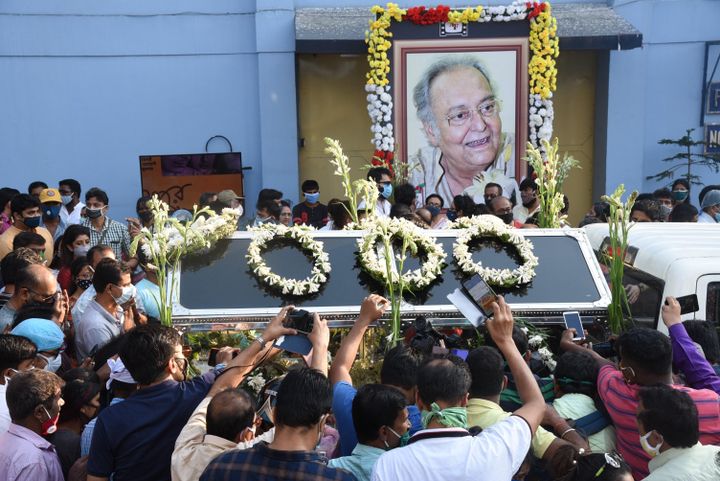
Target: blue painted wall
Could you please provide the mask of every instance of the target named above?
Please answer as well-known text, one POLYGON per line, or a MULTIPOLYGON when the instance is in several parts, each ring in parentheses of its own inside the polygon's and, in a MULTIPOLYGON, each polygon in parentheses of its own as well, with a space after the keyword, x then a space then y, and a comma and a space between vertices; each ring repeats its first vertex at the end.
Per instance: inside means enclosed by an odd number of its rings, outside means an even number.
MULTIPOLYGON (((371 6, 375 1, 345 0, 107 0, 99 3, 82 0, 2 0, 0 10, 0 184, 23 188, 34 179, 54 184, 63 177, 76 177, 84 187, 99 186, 109 191, 112 217, 122 218, 131 214, 140 191, 138 156, 143 154, 201 152, 208 138, 219 133, 229 138, 252 170, 246 175, 246 192, 250 205, 262 186, 279 187, 290 199, 297 199, 298 168, 294 46, 294 9, 308 7, 371 6)), ((646 190, 656 187, 643 179, 661 168, 659 160, 673 151, 655 143, 661 137, 682 135, 685 128, 698 126, 704 41, 719 39, 720 2, 710 0, 636 1, 611 1, 612 6, 644 34, 644 49, 611 53, 610 65, 607 190, 619 183, 646 190)), ((458 7, 469 2, 461 0, 442 2, 458 7)), ((420 2, 399 2, 407 7, 420 2)))

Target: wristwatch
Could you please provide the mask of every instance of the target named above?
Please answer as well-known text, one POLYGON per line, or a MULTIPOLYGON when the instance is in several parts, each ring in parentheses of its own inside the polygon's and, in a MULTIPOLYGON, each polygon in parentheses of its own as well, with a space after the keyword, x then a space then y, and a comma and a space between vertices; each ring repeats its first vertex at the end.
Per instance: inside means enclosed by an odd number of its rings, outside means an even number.
POLYGON ((253 340, 259 343, 261 351, 265 346, 266 344, 266 342, 262 335, 259 335, 253 340))

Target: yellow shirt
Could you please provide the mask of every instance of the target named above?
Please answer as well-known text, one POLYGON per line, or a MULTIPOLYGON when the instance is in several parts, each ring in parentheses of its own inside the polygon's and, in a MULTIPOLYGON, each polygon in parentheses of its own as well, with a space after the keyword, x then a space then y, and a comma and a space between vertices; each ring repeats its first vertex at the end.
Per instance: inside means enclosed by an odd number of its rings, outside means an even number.
MULTIPOLYGON (((485 429, 509 417, 512 413, 506 412, 497 404, 487 400, 479 398, 473 398, 468 401, 467 407, 468 421, 468 426, 478 426, 485 429)), ((557 439, 555 435, 539 426, 531 441, 531 448, 534 456, 541 459, 554 440, 557 439)))
MULTIPOLYGON (((16 236, 23 231, 13 225, 0 236, 0 261, 9 253, 13 250, 13 241, 16 236)), ((53 237, 47 229, 40 227, 29 230, 41 235, 45 240, 45 258, 48 264, 52 261, 54 252, 54 244, 53 237)))

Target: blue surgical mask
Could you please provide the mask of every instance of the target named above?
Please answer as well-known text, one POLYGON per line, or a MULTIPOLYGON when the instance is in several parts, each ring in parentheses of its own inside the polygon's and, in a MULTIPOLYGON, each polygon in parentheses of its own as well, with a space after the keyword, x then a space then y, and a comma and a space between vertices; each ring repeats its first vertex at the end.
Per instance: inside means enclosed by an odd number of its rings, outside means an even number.
POLYGON ((449 210, 446 212, 446 216, 449 221, 455 221, 457 218, 457 212, 454 210, 449 210))
POLYGON ((72 195, 61 195, 62 204, 65 205, 66 205, 72 202, 72 195))
POLYGON ((381 193, 382 197, 386 199, 390 198, 393 192, 393 188, 392 184, 385 184, 381 193))
POLYGON ((432 217, 433 217, 437 216, 440 212, 440 208, 436 206, 430 205, 428 205, 424 207, 430 212, 432 217))
POLYGON ((715 221, 719 223, 720 223, 720 212, 719 212, 714 215, 714 217, 715 221))
POLYGON ((687 191, 672 191, 672 196, 675 201, 679 202, 683 202, 687 197, 689 192, 687 191))
POLYGON ((57 372, 62 363, 61 355, 56 355, 51 358, 49 358, 41 354, 37 354, 38 357, 40 357, 46 361, 46 365, 43 369, 50 372, 57 372))
POLYGON ((34 217, 29 217, 23 218, 23 223, 29 228, 35 228, 39 227, 41 218, 41 216, 36 216, 34 217))
POLYGON ((320 194, 321 193, 318 192, 314 193, 304 193, 304 195, 305 199, 308 203, 313 204, 317 203, 319 200, 320 194))
POLYGON ((44 206, 43 211, 43 213, 46 217, 50 219, 54 219, 58 217, 60 212, 61 206, 62 205, 47 205, 49 206, 44 206))

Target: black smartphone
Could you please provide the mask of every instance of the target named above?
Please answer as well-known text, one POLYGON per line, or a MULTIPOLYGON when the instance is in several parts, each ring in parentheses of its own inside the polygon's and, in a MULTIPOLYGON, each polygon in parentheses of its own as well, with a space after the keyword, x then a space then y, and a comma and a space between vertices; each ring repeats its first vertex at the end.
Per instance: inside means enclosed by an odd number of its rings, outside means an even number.
MULTIPOLYGON (((207 365, 213 367, 217 365, 217 353, 219 352, 219 348, 211 348, 209 352, 207 365)), ((238 355, 240 351, 237 349, 233 351, 232 358, 234 359, 238 355)))
POLYGON ((578 311, 568 311, 563 313, 564 320, 566 329, 575 329, 576 333, 574 340, 578 340, 585 339, 585 335, 583 326, 581 318, 578 311))
POLYGON ((492 317, 493 313, 491 306, 492 302, 497 302, 498 298, 496 294, 483 278, 478 273, 470 279, 462 283, 462 286, 484 315, 488 318, 492 317))
POLYGON ((680 305, 681 311, 681 315, 695 312, 699 310, 698 298, 696 294, 692 294, 675 298, 680 305))
POLYGON ((313 331, 314 318, 313 314, 303 309, 295 309, 288 313, 284 325, 289 328, 294 329, 299 333, 308 334, 313 331))

